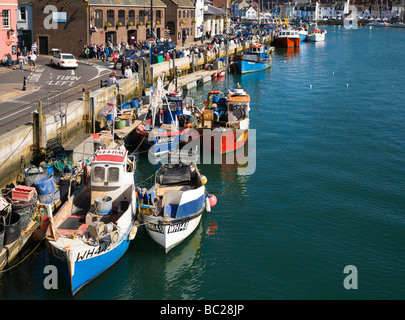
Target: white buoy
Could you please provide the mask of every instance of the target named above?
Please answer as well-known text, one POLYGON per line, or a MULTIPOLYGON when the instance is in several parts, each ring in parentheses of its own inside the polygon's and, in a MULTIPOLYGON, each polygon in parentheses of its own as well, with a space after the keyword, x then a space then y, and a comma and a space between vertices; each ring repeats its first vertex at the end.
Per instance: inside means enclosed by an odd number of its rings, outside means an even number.
POLYGON ((332 75, 334 75, 334 72, 332 72, 332 75))
POLYGON ((350 85, 347 83, 346 86, 347 87, 350 85))
POLYGON ((312 85, 310 83, 309 88, 312 89, 312 85))

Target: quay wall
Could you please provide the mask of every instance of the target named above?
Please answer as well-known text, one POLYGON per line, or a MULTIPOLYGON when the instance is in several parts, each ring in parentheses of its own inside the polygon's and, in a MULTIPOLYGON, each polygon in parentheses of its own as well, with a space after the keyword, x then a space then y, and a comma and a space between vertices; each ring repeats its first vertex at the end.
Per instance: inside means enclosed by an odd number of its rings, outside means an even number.
MULTIPOLYGON (((28 166, 34 152, 42 144, 46 148, 46 141, 58 137, 62 138, 63 143, 82 133, 93 133, 92 118, 96 119, 102 108, 119 93, 122 93, 127 101, 135 97, 141 97, 144 88, 155 82, 160 75, 173 76, 173 60, 151 65, 150 68, 142 66, 145 70, 128 79, 119 80, 122 90, 118 92, 116 86, 110 87, 104 87, 91 92, 84 92, 82 98, 69 103, 66 107, 66 118, 59 119, 49 114, 43 116, 43 130, 38 132, 38 124, 26 125, 15 129, 1 136, 0 141, 0 188, 23 180, 23 169, 28 166), (141 78, 143 73, 146 79, 141 78), (94 108, 94 117, 92 113, 94 108)), ((181 76, 204 68, 204 64, 210 64, 217 58, 226 56, 226 49, 223 44, 217 53, 205 50, 201 55, 195 54, 175 60, 175 64, 181 76)), ((251 41, 247 41, 244 43, 238 44, 231 43, 228 50, 229 55, 241 53, 247 50, 251 41)), ((260 39, 264 43, 270 44, 270 37, 260 39)))

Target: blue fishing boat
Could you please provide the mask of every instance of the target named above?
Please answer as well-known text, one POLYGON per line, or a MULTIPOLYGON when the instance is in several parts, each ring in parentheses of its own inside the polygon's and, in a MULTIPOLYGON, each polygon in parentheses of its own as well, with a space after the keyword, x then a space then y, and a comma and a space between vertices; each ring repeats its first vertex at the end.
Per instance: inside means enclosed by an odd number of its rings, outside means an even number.
POLYGON ((193 107, 193 100, 188 98, 180 91, 176 91, 169 93, 165 92, 163 88, 163 81, 160 86, 158 82, 156 87, 154 100, 151 104, 142 124, 137 127, 136 131, 137 135, 141 138, 144 144, 149 150, 150 155, 157 158, 160 158, 168 155, 170 151, 177 149, 182 142, 184 137, 188 138, 190 130, 196 122, 195 118, 192 111, 193 107))
POLYGON ((134 181, 134 160, 129 157, 126 150, 116 149, 101 149, 96 153, 91 162, 91 171, 90 182, 84 185, 68 199, 54 216, 48 207, 49 224, 46 237, 47 250, 50 256, 52 265, 56 266, 59 274, 70 284, 72 295, 119 260, 126 251, 131 240, 135 237, 137 228, 135 222, 137 208, 134 181))
POLYGON ((267 69, 271 66, 272 61, 270 56, 266 54, 266 47, 262 44, 256 43, 250 45, 249 50, 245 53, 241 55, 235 55, 235 65, 236 69, 239 73, 243 74, 261 71, 267 69))

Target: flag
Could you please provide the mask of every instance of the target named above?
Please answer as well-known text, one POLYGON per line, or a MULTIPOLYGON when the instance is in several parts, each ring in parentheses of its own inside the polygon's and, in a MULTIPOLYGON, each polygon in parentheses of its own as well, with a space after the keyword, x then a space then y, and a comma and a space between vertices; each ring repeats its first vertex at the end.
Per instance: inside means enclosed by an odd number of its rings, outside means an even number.
POLYGON ((100 114, 106 116, 110 114, 111 114, 114 120, 117 116, 116 100, 115 96, 114 98, 110 100, 100 112, 100 114))

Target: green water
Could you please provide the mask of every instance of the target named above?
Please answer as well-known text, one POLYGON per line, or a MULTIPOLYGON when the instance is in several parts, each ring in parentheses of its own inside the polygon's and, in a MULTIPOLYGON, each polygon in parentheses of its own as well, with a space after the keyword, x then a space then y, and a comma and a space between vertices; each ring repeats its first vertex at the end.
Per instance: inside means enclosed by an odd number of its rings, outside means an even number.
MULTIPOLYGON (((209 214, 205 212, 197 231, 166 256, 144 231, 140 230, 124 257, 109 270, 78 292, 74 299, 258 299, 405 299, 405 74, 405 30, 361 27, 355 31, 337 27, 328 27, 325 43, 304 43, 298 51, 276 50, 271 70, 244 76, 231 76, 230 86, 240 83, 251 96, 251 128, 256 129, 256 169, 253 175, 239 175, 237 165, 199 165, 200 170, 208 179, 207 190, 217 196, 218 203, 209 214), (357 267, 357 289, 346 289, 343 283, 347 275, 343 271, 348 264, 357 267)), ((43 287, 43 268, 50 261, 42 248, 17 268, 4 275, 1 280, 0 295, 1 299, 70 299, 69 288, 60 280, 59 289, 46 291, 43 287)), ((149 177, 154 170, 144 153, 137 158, 137 182, 149 177)), ((191 92, 197 102, 201 102, 211 88, 224 89, 224 80, 199 87, 191 92)))

